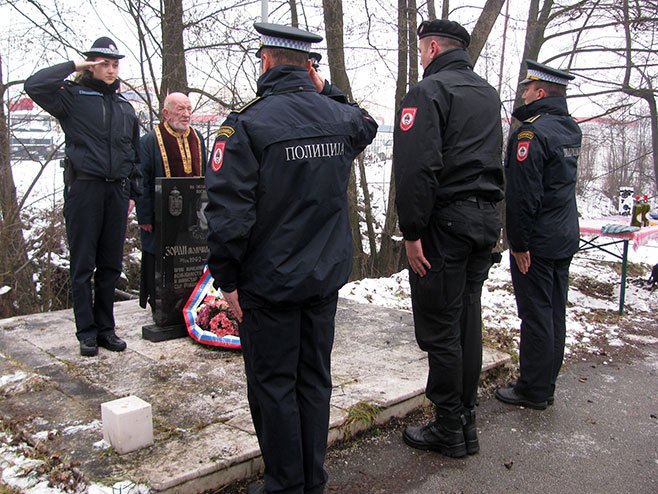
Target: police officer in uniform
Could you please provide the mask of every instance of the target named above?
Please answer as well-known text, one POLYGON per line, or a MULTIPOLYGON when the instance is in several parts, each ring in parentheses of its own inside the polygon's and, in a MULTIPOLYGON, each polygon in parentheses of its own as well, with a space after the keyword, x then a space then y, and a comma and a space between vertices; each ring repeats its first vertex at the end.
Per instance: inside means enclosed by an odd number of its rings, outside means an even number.
POLYGON ((393 163, 396 183, 396 203, 410 267, 409 272, 416 337, 420 348, 428 353, 429 373, 425 395, 436 407, 436 419, 424 426, 408 427, 403 434, 404 442, 415 448, 437 451, 452 458, 479 452, 474 410, 481 367, 481 289, 492 263, 492 250, 500 236, 501 221, 495 205, 503 198, 502 138, 499 99, 496 90, 474 72, 466 49, 471 37, 459 23, 446 20, 424 21, 418 28, 420 60, 424 70, 423 80, 411 88, 403 99, 394 133, 393 163))
POLYGON ((495 396, 505 403, 539 409, 553 403, 556 380, 563 360, 566 327, 565 322, 569 267, 572 257, 579 247, 579 227, 575 191, 577 175, 577 161, 580 150, 582 135, 580 128, 568 112, 565 95, 567 84, 574 76, 527 59, 527 78, 521 83, 525 85, 523 95, 525 105, 516 109, 512 115, 523 123, 509 138, 505 164, 506 181, 506 231, 510 246, 510 266, 521 326, 520 355, 520 376, 517 382, 496 391, 495 396))
POLYGON ((64 213, 70 254, 70 274, 74 313, 81 356, 96 356, 99 345, 111 351, 123 351, 127 344, 116 335, 113 308, 115 285, 121 273, 127 217, 139 193, 139 125, 133 106, 118 92, 120 84, 118 77, 119 60, 123 57, 110 37, 101 37, 95 41, 90 50, 84 53, 88 58, 84 61, 69 61, 41 70, 27 79, 24 85, 26 91, 39 106, 58 119, 65 134, 66 154, 66 176, 64 213), (65 80, 73 71, 78 73, 74 81, 65 80), (93 295, 91 283, 92 275, 94 280, 93 295))
POLYGON ((330 362, 338 289, 346 282, 351 270, 352 246, 346 192, 353 159, 373 140, 378 126, 363 109, 347 103, 343 94, 317 75, 308 57, 311 45, 323 38, 296 28, 257 22, 254 27, 263 36, 259 54, 262 74, 257 83, 257 98, 229 115, 218 132, 205 177, 209 200, 206 211, 209 227, 209 269, 238 320, 248 386, 248 399, 265 466, 265 485, 251 484, 247 493, 322 493, 328 477, 323 466, 326 451, 331 390, 330 362))

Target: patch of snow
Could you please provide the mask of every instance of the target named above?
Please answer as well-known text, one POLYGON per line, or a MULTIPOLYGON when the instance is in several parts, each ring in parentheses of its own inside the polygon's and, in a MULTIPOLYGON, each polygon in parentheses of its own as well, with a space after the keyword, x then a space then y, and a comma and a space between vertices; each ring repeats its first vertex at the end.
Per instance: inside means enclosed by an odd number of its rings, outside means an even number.
POLYGON ((80 431, 91 430, 100 430, 102 425, 99 420, 94 420, 88 424, 84 424, 66 427, 62 431, 63 434, 68 435, 76 433, 80 431))
POLYGON ((22 371, 17 371, 13 374, 9 375, 0 376, 0 387, 3 387, 7 385, 25 380, 28 376, 28 374, 22 371))
POLYGON ((0 288, 0 295, 3 295, 11 291, 11 287, 7 286, 3 286, 1 287, 0 288))

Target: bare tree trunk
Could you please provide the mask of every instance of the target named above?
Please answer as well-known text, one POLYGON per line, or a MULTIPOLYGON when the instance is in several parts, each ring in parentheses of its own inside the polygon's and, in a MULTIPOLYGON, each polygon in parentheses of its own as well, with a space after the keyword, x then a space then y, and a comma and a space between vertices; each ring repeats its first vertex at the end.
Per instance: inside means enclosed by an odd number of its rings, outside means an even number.
POLYGON ((468 48, 469 55, 474 65, 478 58, 500 13, 505 0, 487 0, 485 5, 471 34, 471 42, 468 48))
MULTIPOLYGON (((542 45, 544 41, 544 33, 549 20, 550 13, 553 6, 553 0, 545 0, 540 12, 539 6, 540 0, 530 0, 529 12, 527 26, 523 55, 521 60, 525 61, 526 59, 537 60, 542 45)), ((525 78, 526 72, 525 63, 521 64, 514 107, 515 109, 523 104, 521 87, 520 82, 525 78)))
MULTIPOLYGON (((345 67, 344 54, 343 17, 342 0, 323 0, 323 8, 327 46, 328 60, 331 80, 347 97, 349 101, 353 101, 351 87, 345 67)), ((360 229, 360 220, 358 212, 358 199, 355 170, 353 165, 351 171, 348 189, 348 208, 353 240, 353 266, 350 280, 360 279, 364 277, 366 272, 366 261, 362 243, 362 237, 360 229)))
POLYGON ((506 6, 506 10, 504 22, 503 34, 503 38, 501 52, 501 57, 499 71, 499 78, 497 91, 500 96, 502 89, 502 85, 504 70, 504 63, 506 47, 506 42, 508 29, 509 13, 509 5, 510 1, 507 0, 506 6))
POLYGON ((289 0, 290 9, 291 17, 291 25, 294 27, 299 27, 298 17, 297 12, 296 4, 296 0, 289 0))
MULTIPOLYGON (((402 263, 401 256, 405 250, 396 246, 393 237, 399 234, 397 226, 398 218, 395 203, 395 183, 393 169, 391 174, 385 222, 382 234, 380 250, 375 263, 376 273, 381 276, 386 276, 398 271, 398 267, 402 263)), ((407 4, 406 0, 398 0, 398 68, 395 101, 395 110, 399 108, 407 90, 407 66, 409 45, 408 40, 408 27, 407 4)), ((396 120, 393 125, 398 125, 396 120)))
POLYGON ((436 18, 436 13, 435 4, 434 0, 428 0, 427 4, 428 8, 428 12, 429 20, 435 20, 436 18))
POLYGON ((409 85, 410 87, 418 82, 418 49, 417 26, 417 15, 418 13, 416 4, 416 0, 408 0, 408 16, 407 14, 409 49, 408 47, 409 57, 409 85))
POLYGON ((186 69, 184 44, 183 35, 184 28, 183 19, 183 9, 182 0, 163 0, 164 8, 161 19, 162 43, 162 78, 160 98, 161 104, 167 95, 172 92, 187 92, 188 88, 186 69))
POLYGON ((370 256, 366 272, 366 276, 370 275, 371 270, 377 251, 376 235, 374 229, 374 221, 372 213, 372 209, 368 184, 367 180, 363 152, 357 158, 360 176, 360 182, 364 198, 364 212, 370 251, 370 256))
MULTIPOLYGON (((625 73, 622 88, 623 92, 632 96, 644 99, 649 106, 650 114, 651 137, 654 171, 654 190, 658 193, 658 111, 656 101, 655 92, 652 83, 651 78, 642 73, 643 77, 649 87, 646 89, 636 89, 631 87, 631 73, 634 67, 641 72, 640 68, 635 65, 632 58, 632 41, 631 26, 632 20, 629 11, 628 0, 623 0, 623 22, 625 33, 625 50, 626 62, 625 73)), ((638 16, 641 13, 637 12, 638 16)))
POLYGON ((448 19, 449 13, 449 0, 445 0, 443 1, 442 10, 442 19, 448 19))
POLYGON ((24 314, 38 312, 39 307, 37 290, 33 280, 34 270, 28 256, 20 213, 20 208, 10 163, 9 136, 4 96, 7 86, 2 83, 2 57, 0 56, 0 99, 0 288, 6 286, 11 287, 10 291, 0 296, 0 318, 8 317, 17 314, 24 314))

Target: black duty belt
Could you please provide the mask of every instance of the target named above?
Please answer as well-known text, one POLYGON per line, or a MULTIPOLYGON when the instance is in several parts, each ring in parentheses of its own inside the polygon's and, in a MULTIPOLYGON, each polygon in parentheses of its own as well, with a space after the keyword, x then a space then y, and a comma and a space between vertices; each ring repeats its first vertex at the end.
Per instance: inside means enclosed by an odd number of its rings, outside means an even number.
POLYGON ((476 207, 481 209, 486 208, 491 208, 496 207, 495 203, 491 201, 482 199, 482 198, 473 195, 462 199, 453 201, 452 204, 459 206, 463 206, 476 207))
POLYGON ((120 182, 126 180, 125 178, 112 179, 99 176, 86 173, 87 172, 75 171, 75 178, 79 180, 95 181, 110 182, 120 182))

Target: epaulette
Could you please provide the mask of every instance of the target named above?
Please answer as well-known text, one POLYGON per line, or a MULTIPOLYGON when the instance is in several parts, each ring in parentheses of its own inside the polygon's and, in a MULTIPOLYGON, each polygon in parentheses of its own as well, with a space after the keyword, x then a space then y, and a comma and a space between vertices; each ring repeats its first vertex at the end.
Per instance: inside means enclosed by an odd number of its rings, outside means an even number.
POLYGON ((263 98, 259 97, 261 96, 258 96, 245 104, 242 106, 232 111, 232 113, 241 113, 251 106, 263 98))
POLYGON ((539 118, 543 115, 540 113, 528 119, 524 120, 524 123, 533 123, 539 118))

